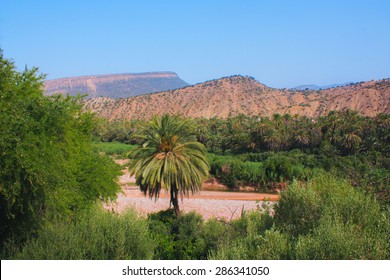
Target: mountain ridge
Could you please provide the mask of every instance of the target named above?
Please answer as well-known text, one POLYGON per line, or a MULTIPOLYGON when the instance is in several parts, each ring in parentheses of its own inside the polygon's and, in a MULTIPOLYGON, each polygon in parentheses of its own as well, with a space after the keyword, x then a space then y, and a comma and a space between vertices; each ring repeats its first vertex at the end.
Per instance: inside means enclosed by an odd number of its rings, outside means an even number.
POLYGON ((372 117, 379 113, 390 113, 390 79, 357 83, 346 86, 317 91, 309 90, 276 89, 265 86, 251 77, 237 75, 213 80, 179 89, 128 98, 115 99, 109 98, 96 98, 85 101, 84 108, 96 113, 102 117, 110 119, 150 119, 153 115, 166 113, 177 114, 187 117, 199 117, 210 118, 214 117, 225 118, 241 114, 252 116, 271 116, 275 113, 283 114, 288 113, 292 115, 305 115, 311 117, 317 117, 328 113, 333 110, 339 110, 348 109, 355 110, 364 115, 372 117))
POLYGON ((148 93, 165 91, 188 86, 189 84, 179 78, 179 77, 176 73, 168 71, 161 71, 159 72, 128 73, 93 75, 59 78, 60 79, 47 80, 44 84, 44 88, 45 94, 50 95, 56 93, 66 93, 71 95, 75 95, 79 93, 86 94, 88 98, 92 98, 102 96, 117 98, 121 98, 135 96, 148 93))

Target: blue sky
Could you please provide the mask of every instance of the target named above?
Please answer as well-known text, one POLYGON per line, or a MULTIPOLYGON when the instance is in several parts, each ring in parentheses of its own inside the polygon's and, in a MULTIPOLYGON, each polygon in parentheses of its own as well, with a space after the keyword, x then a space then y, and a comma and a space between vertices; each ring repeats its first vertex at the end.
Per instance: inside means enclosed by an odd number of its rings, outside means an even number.
POLYGON ((236 74, 248 75, 269 86, 281 88, 313 83, 318 85, 386 78, 390 78, 390 0, 352 1, 334 0, 320 1, 265 1, 257 0, 219 1, 215 0, 177 1, 164 0, 158 1, 121 1, 117 0, 101 1, 82 1, 78 0, 46 1, 0 0, 0 46, 7 58, 12 58, 20 69, 36 66, 51 79, 72 76, 117 73, 130 73, 154 71, 173 71, 190 84, 236 74))

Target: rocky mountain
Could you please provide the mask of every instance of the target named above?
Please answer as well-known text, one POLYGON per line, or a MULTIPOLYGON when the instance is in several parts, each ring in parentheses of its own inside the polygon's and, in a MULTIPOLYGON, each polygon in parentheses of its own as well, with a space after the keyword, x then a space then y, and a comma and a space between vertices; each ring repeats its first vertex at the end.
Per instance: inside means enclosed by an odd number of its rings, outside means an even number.
POLYGON ((112 119, 150 119, 153 115, 166 113, 179 114, 189 117, 199 117, 210 118, 215 117, 224 118, 240 114, 270 116, 276 113, 282 114, 286 113, 304 115, 315 117, 326 114, 333 110, 352 109, 368 116, 374 116, 379 113, 390 113, 390 79, 357 83, 346 86, 322 90, 304 90, 276 89, 268 87, 247 76, 233 76, 194 85, 180 89, 122 99, 102 98, 97 98, 86 100, 85 109, 90 110, 105 118, 112 119))
POLYGON ((179 78, 177 74, 172 72, 150 72, 146 73, 122 74, 87 76, 64 78, 45 81, 45 94, 50 95, 56 93, 68 93, 71 95, 76 95, 77 93, 86 94, 88 98, 101 97, 122 98, 157 92, 176 89, 188 86, 188 84, 179 78))

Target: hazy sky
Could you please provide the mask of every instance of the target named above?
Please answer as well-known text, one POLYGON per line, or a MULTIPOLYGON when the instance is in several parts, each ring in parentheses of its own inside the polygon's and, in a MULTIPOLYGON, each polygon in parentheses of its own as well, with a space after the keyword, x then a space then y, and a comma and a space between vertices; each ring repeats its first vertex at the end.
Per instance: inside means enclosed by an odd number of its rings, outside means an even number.
POLYGON ((345 1, 341 0, 307 1, 265 1, 257 0, 218 1, 214 0, 178 1, 163 0, 159 1, 120 1, 114 0, 102 1, 66 0, 34 1, 0 0, 0 45, 6 58, 12 58, 21 70, 25 65, 39 67, 42 73, 48 74, 48 79, 71 76, 116 73, 130 73, 154 71, 173 71, 190 84, 236 74, 248 75, 269 86, 276 87, 291 87, 303 84, 325 85, 335 83, 390 78, 390 0, 345 1))

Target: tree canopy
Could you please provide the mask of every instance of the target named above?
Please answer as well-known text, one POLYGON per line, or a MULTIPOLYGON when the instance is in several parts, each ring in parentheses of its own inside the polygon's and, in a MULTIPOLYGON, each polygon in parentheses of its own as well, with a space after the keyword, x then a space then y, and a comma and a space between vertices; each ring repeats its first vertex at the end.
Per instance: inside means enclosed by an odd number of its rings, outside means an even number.
POLYGON ((39 74, 37 68, 27 69, 18 73, 13 62, 5 58, 0 50, 0 241, 12 235, 21 238, 38 227, 43 218, 48 215, 58 215, 71 216, 75 211, 87 207, 98 199, 107 200, 115 198, 118 191, 116 180, 119 171, 113 161, 100 155, 93 148, 91 135, 94 123, 92 114, 82 112, 79 98, 69 97, 58 95, 48 97, 43 95, 43 75, 39 74))

